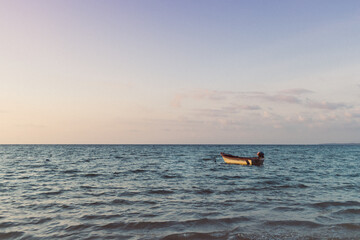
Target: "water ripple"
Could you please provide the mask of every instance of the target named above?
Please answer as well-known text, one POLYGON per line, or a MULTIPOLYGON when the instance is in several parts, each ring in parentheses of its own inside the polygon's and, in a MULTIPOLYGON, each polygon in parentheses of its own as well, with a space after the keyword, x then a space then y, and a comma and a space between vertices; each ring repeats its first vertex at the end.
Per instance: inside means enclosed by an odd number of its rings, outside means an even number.
POLYGON ((191 239, 343 239, 359 239, 360 222, 358 217, 360 213, 359 189, 360 146, 280 145, 0 145, 0 239, 191 239), (265 152, 266 159, 262 168, 225 164, 218 153, 226 152, 236 155, 250 156, 259 151, 265 152))

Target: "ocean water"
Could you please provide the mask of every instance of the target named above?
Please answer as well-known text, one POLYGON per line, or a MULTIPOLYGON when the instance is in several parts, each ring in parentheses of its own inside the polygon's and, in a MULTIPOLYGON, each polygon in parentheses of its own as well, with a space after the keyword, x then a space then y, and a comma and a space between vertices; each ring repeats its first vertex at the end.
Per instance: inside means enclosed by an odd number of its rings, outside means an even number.
POLYGON ((135 145, 0 145, 0 239, 360 239, 360 145, 135 145), (259 150, 265 153, 265 163, 261 167, 224 164, 219 152, 243 156, 254 156, 259 150))

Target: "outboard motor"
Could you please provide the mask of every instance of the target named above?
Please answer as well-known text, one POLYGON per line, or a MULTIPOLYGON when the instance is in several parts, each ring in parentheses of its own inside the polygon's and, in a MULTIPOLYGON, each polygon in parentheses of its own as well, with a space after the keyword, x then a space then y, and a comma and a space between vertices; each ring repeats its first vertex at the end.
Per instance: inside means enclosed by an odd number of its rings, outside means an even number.
POLYGON ((258 152, 257 154, 258 158, 264 158, 264 153, 262 152, 258 152))

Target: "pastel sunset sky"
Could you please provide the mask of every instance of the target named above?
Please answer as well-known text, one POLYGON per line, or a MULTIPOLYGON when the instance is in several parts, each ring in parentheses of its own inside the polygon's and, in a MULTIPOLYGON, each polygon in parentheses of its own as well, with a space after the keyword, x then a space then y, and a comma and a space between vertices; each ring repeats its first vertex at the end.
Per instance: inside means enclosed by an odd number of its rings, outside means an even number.
POLYGON ((180 0, 17 0, 0 0, 0 144, 25 143, 59 143, 130 144, 134 143, 165 144, 299 144, 360 142, 360 1, 304 0, 250 0, 246 1, 180 0))

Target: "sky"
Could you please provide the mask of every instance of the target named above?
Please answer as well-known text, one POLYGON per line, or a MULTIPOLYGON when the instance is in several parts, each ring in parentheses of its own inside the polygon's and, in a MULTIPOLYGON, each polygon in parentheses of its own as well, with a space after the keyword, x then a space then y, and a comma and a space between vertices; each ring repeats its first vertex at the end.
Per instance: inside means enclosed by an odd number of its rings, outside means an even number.
POLYGON ((103 0, 0 0, 0 144, 304 144, 360 142, 360 1, 304 0, 248 0, 226 1, 200 0, 103 0))

